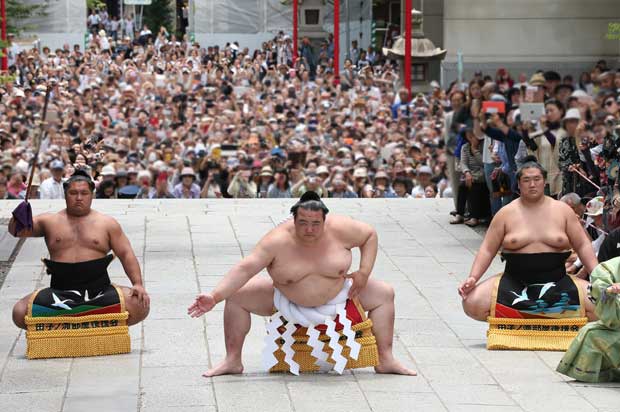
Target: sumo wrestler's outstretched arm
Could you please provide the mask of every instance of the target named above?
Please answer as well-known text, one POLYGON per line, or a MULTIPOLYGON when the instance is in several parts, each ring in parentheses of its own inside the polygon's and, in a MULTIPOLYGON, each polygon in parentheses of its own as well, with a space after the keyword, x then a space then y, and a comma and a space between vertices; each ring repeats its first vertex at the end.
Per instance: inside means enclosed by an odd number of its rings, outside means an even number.
POLYGON ((566 233, 572 247, 583 264, 587 272, 584 272, 584 276, 593 271, 598 264, 598 260, 592 246, 592 243, 588 237, 586 232, 581 225, 578 218, 570 207, 563 203, 561 205, 562 211, 566 219, 566 233))
POLYGON ((11 217, 8 227, 8 232, 15 237, 23 238, 30 237, 43 237, 45 234, 45 221, 50 214, 46 213, 33 217, 33 230, 28 230, 24 229, 17 233, 16 230, 16 225, 17 223, 14 217, 11 217))
POLYGON ((122 263, 125 272, 132 284, 131 296, 136 296, 144 308, 149 306, 150 299, 144 287, 139 263, 132 248, 129 240, 123 231, 119 223, 114 218, 109 218, 109 228, 110 244, 113 251, 122 263))
POLYGON ((459 286, 458 292, 463 299, 466 299, 467 295, 472 291, 478 281, 484 274, 489 267, 492 261, 499 250, 503 241, 505 234, 505 221, 506 209, 502 208, 491 221, 491 222, 478 253, 477 253, 468 278, 459 286))
POLYGON ((346 275, 346 277, 353 279, 353 283, 349 291, 349 298, 355 297, 363 290, 366 285, 375 263, 378 249, 378 236, 375 229, 371 226, 365 223, 348 218, 345 218, 338 224, 337 229, 347 248, 352 248, 359 247, 360 251, 360 266, 358 270, 346 275))
POLYGON ((274 253, 273 236, 268 235, 260 241, 250 255, 244 258, 231 269, 210 293, 198 295, 194 303, 188 309, 188 314, 193 317, 198 317, 211 310, 218 303, 225 300, 246 284, 250 279, 270 264, 274 258, 274 253))

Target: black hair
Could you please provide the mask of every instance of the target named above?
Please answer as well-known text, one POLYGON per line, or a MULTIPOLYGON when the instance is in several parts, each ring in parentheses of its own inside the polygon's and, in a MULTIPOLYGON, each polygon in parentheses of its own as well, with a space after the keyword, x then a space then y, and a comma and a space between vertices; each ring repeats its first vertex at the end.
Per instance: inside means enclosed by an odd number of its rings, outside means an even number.
POLYGON ((81 169, 77 169, 70 178, 63 182, 63 188, 65 196, 72 183, 76 182, 81 181, 87 182, 92 193, 95 189, 95 184, 89 175, 85 170, 81 169))
POLYGON ((545 180, 547 179, 547 172, 538 161, 536 157, 532 155, 530 155, 523 158, 521 166, 517 169, 516 177, 518 182, 522 176, 524 169, 535 168, 541 171, 542 175, 545 180))
POLYGON ((543 75, 545 79, 545 81, 561 81, 562 79, 558 72, 552 71, 546 71, 548 72, 544 72, 543 75))
POLYGON ((303 194, 299 200, 295 205, 291 207, 290 211, 293 215, 294 219, 296 219, 298 210, 301 209, 313 211, 322 211, 324 220, 329 211, 329 210, 326 206, 322 201, 317 193, 312 191, 308 191, 303 194))
POLYGON ((408 179, 404 177, 400 176, 397 176, 392 183, 392 187, 393 186, 397 184, 401 184, 405 186, 405 188, 408 188, 408 179))

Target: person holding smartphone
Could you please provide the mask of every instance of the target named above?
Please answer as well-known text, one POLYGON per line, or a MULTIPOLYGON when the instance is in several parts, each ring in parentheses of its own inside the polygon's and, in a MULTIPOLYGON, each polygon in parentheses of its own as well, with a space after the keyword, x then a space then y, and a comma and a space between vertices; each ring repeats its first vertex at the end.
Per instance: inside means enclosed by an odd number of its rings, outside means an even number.
POLYGON ((257 187, 255 183, 251 180, 251 170, 246 169, 242 169, 237 172, 234 176, 227 190, 229 195, 234 198, 257 198, 257 187))

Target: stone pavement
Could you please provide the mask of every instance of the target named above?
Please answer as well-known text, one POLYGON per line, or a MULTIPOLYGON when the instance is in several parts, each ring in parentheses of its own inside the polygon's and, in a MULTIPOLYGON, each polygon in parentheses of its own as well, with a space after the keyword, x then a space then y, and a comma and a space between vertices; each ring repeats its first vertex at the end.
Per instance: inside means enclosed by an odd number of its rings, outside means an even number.
MULTIPOLYGON (((201 319, 189 319, 185 309, 199 291, 208 291, 236 261, 248 253, 264 233, 287 216, 291 200, 231 201, 95 201, 94 208, 117 217, 127 234, 142 265, 146 286, 152 300, 150 317, 141 325, 131 328, 132 353, 109 357, 26 361, 25 356, 25 336, 11 324, 11 308, 18 298, 48 283, 39 259, 47 254, 43 239, 28 239, 20 251, 0 291, 0 410, 5 411, 256 411, 546 411, 620 411, 620 384, 590 385, 573 382, 553 371, 562 354, 549 352, 492 352, 485 349, 486 325, 470 320, 463 315, 456 290, 458 284, 467 274, 482 237, 466 226, 449 226, 448 213, 452 205, 449 200, 327 200, 332 212, 349 215, 372 224, 378 230, 380 248, 373 276, 391 283, 396 290, 395 354, 419 372, 419 377, 380 376, 367 369, 337 374, 314 374, 299 376, 264 373, 259 366, 265 319, 256 316, 244 350, 245 374, 205 379, 200 373, 224 357, 221 305, 201 319)), ((63 202, 33 201, 34 214, 62 209, 63 202)), ((128 284, 117 259, 110 268, 114 281, 128 284)), ((17 202, 0 201, 0 218, 7 218, 17 202)), ((499 262, 494 262, 491 273, 502 270, 499 262)))

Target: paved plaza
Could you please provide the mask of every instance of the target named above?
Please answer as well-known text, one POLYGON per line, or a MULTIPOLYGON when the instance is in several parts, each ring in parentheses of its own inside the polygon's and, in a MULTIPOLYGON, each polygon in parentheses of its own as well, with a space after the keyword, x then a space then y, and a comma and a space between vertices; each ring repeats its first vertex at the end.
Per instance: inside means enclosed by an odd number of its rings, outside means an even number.
MULTIPOLYGON (((225 356, 222 317, 223 304, 200 319, 190 319, 185 311, 198 292, 210 290, 234 263, 249 253, 261 236, 287 216, 292 200, 197 200, 95 201, 93 208, 117 217, 127 234, 140 261, 151 302, 151 315, 140 325, 131 328, 132 352, 126 355, 79 359, 27 360, 25 334, 12 326, 11 307, 22 296, 49 283, 39 258, 47 256, 43 239, 26 239, 0 289, 0 411, 72 412, 95 411, 195 411, 355 411, 563 411, 620 411, 620 384, 590 385, 575 382, 553 371, 563 353, 486 351, 485 346, 486 325, 469 319, 463 314, 457 292, 457 284, 466 277, 482 237, 469 227, 448 225, 451 200, 403 199, 326 200, 333 213, 345 214, 372 224, 379 233, 379 251, 373 276, 391 283, 396 289, 395 355, 420 373, 418 377, 381 376, 366 368, 351 372, 295 376, 262 372, 260 361, 266 319, 255 316, 244 350, 245 374, 204 379, 200 374, 225 356)), ((64 201, 32 201, 34 214, 62 209, 64 201)), ((113 261, 110 272, 114 282, 128 284, 118 260, 113 261)), ((17 201, 0 202, 0 218, 8 218, 17 201)), ((493 264, 491 273, 502 270, 499 259, 493 264)))

